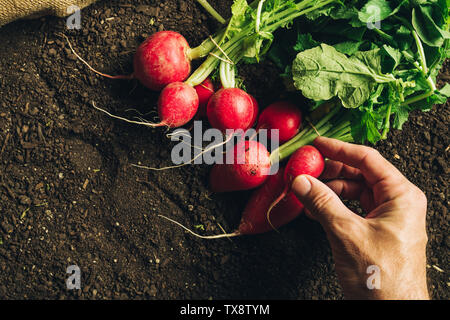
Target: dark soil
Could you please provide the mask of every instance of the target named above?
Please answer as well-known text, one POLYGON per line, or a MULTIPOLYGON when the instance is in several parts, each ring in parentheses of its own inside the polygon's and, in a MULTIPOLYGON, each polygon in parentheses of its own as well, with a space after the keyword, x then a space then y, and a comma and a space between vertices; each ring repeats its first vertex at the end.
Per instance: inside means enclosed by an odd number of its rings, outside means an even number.
MULTIPOLYGON (((82 11, 82 30, 65 30, 65 20, 52 17, 12 23, 0 29, 0 193, 0 298, 103 299, 342 299, 342 293, 336 279, 329 245, 320 225, 303 216, 277 232, 249 237, 211 241, 197 239, 157 216, 162 213, 190 226, 203 225, 207 234, 221 233, 219 225, 229 232, 236 227, 249 194, 244 192, 224 195, 209 195, 207 187, 208 166, 196 165, 157 173, 129 167, 134 163, 158 166, 170 164, 170 148, 164 130, 135 126, 111 119, 92 108, 91 101, 115 113, 132 117, 136 114, 133 108, 153 119, 157 95, 132 82, 114 81, 96 76, 73 56, 59 33, 67 34, 80 54, 98 69, 113 74, 131 73, 133 52, 138 44, 154 31, 170 29, 181 32, 194 47, 218 27, 193 0, 101 1, 82 11), (66 290, 66 268, 73 263, 81 268, 82 290, 66 290)), ((426 113, 414 113, 402 132, 391 132, 388 140, 378 144, 377 148, 426 194, 429 202, 428 219, 428 275, 430 291, 434 299, 449 299, 447 266, 450 237, 448 233, 449 181, 448 157, 449 147, 449 103, 426 113)), ((281 81, 275 81, 278 71, 267 62, 263 67, 244 67, 242 72, 247 88, 264 106, 277 98, 282 90, 281 81)), ((231 0, 210 2, 226 16, 231 0)), ((449 81, 448 64, 442 77, 449 81)))

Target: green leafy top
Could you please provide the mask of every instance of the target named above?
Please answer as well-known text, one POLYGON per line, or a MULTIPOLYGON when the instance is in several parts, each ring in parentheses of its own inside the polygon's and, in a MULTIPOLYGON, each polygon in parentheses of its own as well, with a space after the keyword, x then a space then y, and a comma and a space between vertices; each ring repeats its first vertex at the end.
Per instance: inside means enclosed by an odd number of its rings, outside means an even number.
POLYGON ((381 49, 376 49, 363 52, 356 52, 353 56, 349 57, 339 52, 333 47, 323 43, 319 46, 299 53, 294 61, 292 70, 294 82, 297 89, 302 91, 303 95, 308 98, 316 101, 323 100, 329 100, 337 95, 345 108, 356 108, 362 105, 369 97, 376 84, 381 83, 387 83, 399 81, 393 75, 381 73, 381 49))
POLYGON ((249 63, 258 63, 262 57, 267 53, 273 42, 274 38, 273 34, 277 29, 290 27, 295 19, 301 16, 315 16, 319 17, 328 13, 340 0, 256 0, 249 4, 246 0, 235 0, 231 8, 232 15, 226 27, 217 32, 215 36, 204 41, 201 45, 190 52, 191 57, 207 57, 200 67, 196 69, 186 81, 189 84, 194 86, 201 83, 218 68, 223 87, 233 86, 236 84, 235 77, 235 65, 243 60, 249 63))
POLYGON ((439 91, 435 88, 435 80, 444 60, 449 57, 448 6, 446 0, 419 1, 395 0, 366 0, 364 1, 344 1, 339 5, 334 6, 319 18, 305 23, 301 21, 293 29, 297 34, 295 38, 280 36, 269 53, 269 57, 292 79, 296 88, 315 105, 317 102, 337 98, 351 115, 351 131, 354 140, 360 142, 368 141, 374 143, 385 137, 391 126, 400 130, 412 110, 428 110, 435 104, 445 102, 450 95, 450 85, 446 86, 439 91))

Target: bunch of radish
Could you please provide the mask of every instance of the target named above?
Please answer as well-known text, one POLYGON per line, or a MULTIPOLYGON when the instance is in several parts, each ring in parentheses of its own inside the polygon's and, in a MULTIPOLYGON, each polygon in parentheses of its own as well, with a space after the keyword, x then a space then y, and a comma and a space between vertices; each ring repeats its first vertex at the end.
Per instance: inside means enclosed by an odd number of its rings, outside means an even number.
MULTIPOLYGON (((247 204, 243 212, 240 224, 236 230, 232 233, 207 236, 200 235, 196 233, 177 222, 160 214, 160 216, 175 223, 194 235, 204 239, 215 239, 227 237, 232 237, 257 234, 274 230, 290 222, 299 216, 302 212, 304 207, 294 194, 290 190, 293 180, 300 175, 309 175, 318 178, 324 169, 324 159, 318 150, 314 147, 309 145, 300 148, 291 156, 286 166, 273 175, 268 175, 266 180, 259 188, 254 191, 247 204)), ((212 183, 220 183, 219 179, 222 179, 226 177, 213 175, 212 178, 212 183)), ((251 183, 251 179, 248 175, 248 172, 244 172, 247 182, 251 183)), ((259 181, 261 176, 255 177, 259 181)), ((226 184, 231 182, 227 179, 226 184)), ((256 148, 260 147, 255 143, 256 148)))
MULTIPOLYGON (((275 10, 269 6, 265 7, 263 1, 255 1, 246 9, 255 11, 256 22, 249 22, 248 26, 240 25, 242 32, 234 35, 228 34, 234 22, 233 17, 229 20, 229 26, 207 39, 199 47, 191 48, 186 40, 180 33, 172 31, 162 31, 154 33, 139 46, 133 58, 133 74, 113 76, 98 71, 93 68, 74 51, 68 39, 66 38, 73 53, 95 73, 111 79, 137 80, 148 89, 160 92, 157 104, 159 123, 133 121, 112 115, 103 109, 95 107, 113 117, 146 126, 176 128, 187 124, 196 118, 207 118, 210 125, 225 134, 230 130, 240 130, 244 131, 256 126, 256 134, 250 140, 240 139, 232 149, 234 156, 232 164, 215 164, 211 170, 209 184, 213 192, 227 192, 256 189, 243 213, 242 221, 237 231, 231 234, 207 237, 213 238, 266 232, 277 228, 289 222, 301 213, 303 206, 290 191, 290 186, 295 177, 304 174, 318 177, 323 169, 324 161, 318 150, 311 146, 301 146, 293 143, 289 148, 269 151, 263 144, 252 139, 262 130, 267 130, 269 139, 274 139, 271 135, 272 130, 278 130, 279 142, 289 145, 299 133, 303 121, 302 113, 296 105, 288 101, 278 101, 268 106, 259 114, 260 107, 256 99, 237 85, 236 76, 236 66, 246 55, 248 59, 248 39, 273 32, 282 25, 275 23, 266 26, 261 19, 271 15, 262 15, 262 10, 275 10), (271 174, 272 165, 290 157, 291 157, 284 169, 275 174, 271 174), (207 57, 198 69, 191 73, 191 60, 207 57), (221 88, 210 79, 214 71, 218 71, 221 88)), ((199 1, 215 18, 220 17, 206 1, 199 1)), ((278 14, 287 17, 280 6, 278 14)), ((232 136, 226 136, 226 142, 231 141, 232 136)), ((259 60, 259 56, 256 52, 254 59, 259 60)), ((262 41, 258 48, 263 51, 262 41)), ((218 19, 221 23, 225 23, 224 19, 218 19)))
MULTIPOLYGON (((232 87, 222 88, 216 92, 213 82, 207 77, 194 86, 192 82, 184 81, 189 77, 191 69, 191 61, 208 53, 212 48, 203 48, 204 44, 195 49, 191 49, 185 38, 179 33, 172 31, 161 31, 152 35, 138 47, 133 60, 134 72, 130 75, 111 76, 100 72, 88 65, 90 69, 102 76, 114 79, 136 79, 144 86, 154 91, 161 91, 157 106, 160 122, 155 124, 146 122, 141 123, 148 126, 155 127, 165 126, 171 128, 180 127, 190 122, 198 112, 198 117, 207 117, 212 126, 224 132, 228 129, 247 129, 253 125, 257 116, 258 106, 254 98, 241 89, 232 87)), ((87 64, 79 55, 74 52, 82 61, 87 64)))

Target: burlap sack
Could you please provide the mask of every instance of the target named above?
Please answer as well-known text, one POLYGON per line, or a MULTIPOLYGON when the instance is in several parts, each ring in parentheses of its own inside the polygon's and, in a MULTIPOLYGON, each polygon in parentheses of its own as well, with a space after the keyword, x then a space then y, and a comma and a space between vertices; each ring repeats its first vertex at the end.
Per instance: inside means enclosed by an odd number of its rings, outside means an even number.
POLYGON ((67 11, 68 7, 75 5, 81 9, 97 0, 0 0, 0 27, 14 20, 25 18, 34 18, 46 15, 54 15, 62 17, 72 13, 67 11))

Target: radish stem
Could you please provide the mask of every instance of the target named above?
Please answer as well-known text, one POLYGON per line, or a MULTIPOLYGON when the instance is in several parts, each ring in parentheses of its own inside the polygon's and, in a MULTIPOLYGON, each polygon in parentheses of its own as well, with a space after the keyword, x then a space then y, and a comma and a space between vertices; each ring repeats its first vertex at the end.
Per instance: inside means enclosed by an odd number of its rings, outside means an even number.
MULTIPOLYGON (((194 86, 199 84, 205 80, 214 70, 221 61, 216 56, 221 57, 224 53, 229 55, 236 48, 240 49, 240 54, 244 55, 247 49, 243 42, 253 36, 265 33, 271 33, 284 26, 294 19, 330 4, 339 2, 339 0, 330 0, 320 1, 308 0, 298 1, 293 8, 290 1, 289 6, 286 4, 282 4, 272 12, 268 12, 266 15, 262 12, 264 1, 259 1, 255 1, 250 4, 250 8, 257 9, 259 13, 256 21, 253 20, 246 25, 238 32, 229 39, 227 39, 228 31, 230 30, 231 22, 228 26, 221 34, 223 42, 218 41, 221 46, 223 53, 216 49, 211 48, 211 41, 208 41, 204 44, 205 48, 211 49, 212 55, 206 59, 203 63, 189 78, 186 82, 194 86)), ((216 42, 219 36, 215 37, 216 42)))
POLYGON ((226 21, 206 0, 197 0, 197 1, 210 15, 216 19, 219 23, 224 24, 226 23, 226 21))
POLYGON ((390 124, 390 119, 392 107, 392 104, 389 104, 387 112, 386 111, 385 124, 384 129, 381 136, 381 139, 387 139, 387 134, 389 130, 390 124))
POLYGON ((223 29, 222 31, 220 31, 213 37, 210 36, 209 38, 205 40, 198 46, 189 50, 188 55, 191 60, 199 59, 204 57, 208 55, 216 46, 215 43, 220 42, 225 32, 223 29))
POLYGON ((319 136, 324 136, 337 139, 345 138, 345 141, 350 142, 354 141, 351 135, 351 123, 348 118, 350 114, 346 113, 342 115, 338 113, 342 111, 342 107, 338 106, 334 108, 316 124, 309 126, 304 129, 292 139, 273 151, 270 156, 271 162, 273 164, 280 162, 293 154, 296 150, 305 145, 310 144, 319 136))
POLYGON ((255 25, 255 29, 256 33, 258 33, 260 32, 261 16, 262 7, 265 1, 266 0, 260 0, 258 4, 257 11, 256 21, 255 25))

